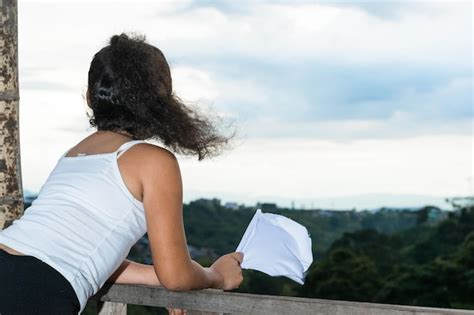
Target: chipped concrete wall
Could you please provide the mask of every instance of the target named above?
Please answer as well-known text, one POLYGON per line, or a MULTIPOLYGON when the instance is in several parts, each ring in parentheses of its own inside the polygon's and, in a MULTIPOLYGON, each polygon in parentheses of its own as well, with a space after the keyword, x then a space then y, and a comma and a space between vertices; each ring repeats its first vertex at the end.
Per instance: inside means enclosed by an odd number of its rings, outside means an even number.
POLYGON ((17 20, 17 0, 0 0, 0 52, 1 50, 0 59, 0 229, 7 227, 16 219, 22 215, 24 207, 23 202, 23 193, 21 175, 19 132, 19 98, 18 75, 18 43, 17 20))

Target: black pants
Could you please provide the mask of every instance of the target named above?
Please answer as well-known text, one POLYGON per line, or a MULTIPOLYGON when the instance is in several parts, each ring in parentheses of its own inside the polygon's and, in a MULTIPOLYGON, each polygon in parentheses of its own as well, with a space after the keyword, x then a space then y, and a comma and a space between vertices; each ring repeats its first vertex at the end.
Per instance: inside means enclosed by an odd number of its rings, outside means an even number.
POLYGON ((33 256, 21 255, 14 255, 0 249, 0 315, 31 315, 36 314, 67 315, 72 314, 77 315, 80 309, 80 305, 77 297, 69 281, 65 278, 54 268, 33 256))

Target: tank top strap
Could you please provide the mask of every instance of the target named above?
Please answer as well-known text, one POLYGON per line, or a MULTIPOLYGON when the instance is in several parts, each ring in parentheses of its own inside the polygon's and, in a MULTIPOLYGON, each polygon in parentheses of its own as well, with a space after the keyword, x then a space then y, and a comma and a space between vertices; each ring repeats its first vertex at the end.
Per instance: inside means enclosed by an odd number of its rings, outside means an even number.
POLYGON ((146 143, 146 141, 137 139, 138 140, 134 140, 128 141, 122 144, 116 151, 116 153, 119 153, 116 156, 117 159, 127 150, 135 144, 140 143, 146 143))

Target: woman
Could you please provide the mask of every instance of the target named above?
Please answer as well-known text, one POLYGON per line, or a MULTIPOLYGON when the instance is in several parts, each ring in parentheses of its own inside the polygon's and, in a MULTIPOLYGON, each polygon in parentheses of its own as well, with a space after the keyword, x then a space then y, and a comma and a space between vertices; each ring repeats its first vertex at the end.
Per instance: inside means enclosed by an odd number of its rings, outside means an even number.
MULTIPOLYGON (((240 265, 244 254, 235 252, 219 257, 211 267, 205 268, 190 258, 187 248, 182 215, 182 183, 178 162, 173 152, 198 156, 199 161, 214 154, 232 138, 219 135, 211 122, 185 106, 172 92, 172 83, 169 66, 162 52, 145 41, 145 37, 121 35, 112 36, 108 45, 95 54, 89 69, 86 101, 93 114, 88 116, 90 124, 98 129, 62 155, 30 207, 26 209, 22 217, 0 232, 0 314, 76 314, 82 312, 89 297, 96 293, 106 282, 159 285, 173 291, 209 288, 233 289, 239 286, 243 279, 240 265), (129 250, 147 231, 154 265, 147 265, 126 260, 129 250), (160 140, 173 151, 143 141, 151 138, 160 140)), ((183 310, 168 309, 170 313, 177 313, 183 310)))

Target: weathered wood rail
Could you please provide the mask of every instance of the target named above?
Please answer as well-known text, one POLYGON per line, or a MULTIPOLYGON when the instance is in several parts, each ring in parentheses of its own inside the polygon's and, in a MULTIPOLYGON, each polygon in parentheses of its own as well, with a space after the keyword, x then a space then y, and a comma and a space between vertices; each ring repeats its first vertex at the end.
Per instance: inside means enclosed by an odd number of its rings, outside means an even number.
POLYGON ((160 307, 169 307, 186 309, 189 315, 218 314, 224 315, 229 314, 307 314, 316 315, 320 314, 343 315, 431 315, 452 314, 474 315, 474 311, 466 310, 435 308, 369 303, 303 298, 283 296, 260 295, 230 292, 213 289, 195 290, 183 292, 172 292, 158 286, 116 284, 112 285, 108 284, 90 299, 98 302, 98 315, 123 315, 127 314, 126 304, 130 304, 160 307))

